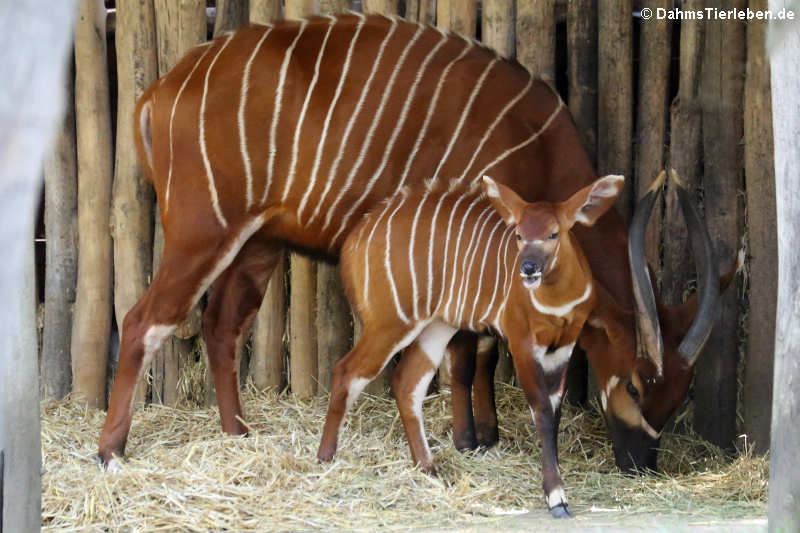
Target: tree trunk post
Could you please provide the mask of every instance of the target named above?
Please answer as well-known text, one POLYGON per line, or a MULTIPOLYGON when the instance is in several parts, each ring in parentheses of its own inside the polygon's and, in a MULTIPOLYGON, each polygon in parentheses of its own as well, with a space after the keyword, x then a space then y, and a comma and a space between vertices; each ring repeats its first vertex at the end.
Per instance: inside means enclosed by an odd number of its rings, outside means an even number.
POLYGON ((105 31, 106 13, 102 0, 82 0, 75 32, 75 52, 76 74, 75 86, 78 175, 78 207, 79 247, 78 275, 71 347, 73 382, 73 396, 91 407, 104 408, 106 404, 106 369, 108 357, 112 306, 112 244, 109 229, 111 200, 113 155, 105 31))
POLYGON ((44 209, 46 240, 46 257, 44 321, 40 370, 41 384, 41 398, 46 399, 61 399, 70 393, 72 381, 70 351, 73 306, 75 301, 77 270, 77 176, 74 85, 74 77, 72 69, 68 68, 63 83, 65 99, 65 113, 53 148, 44 165, 45 187, 45 205, 44 209))
POLYGON ((555 0, 517 0, 516 36, 516 59, 535 76, 554 84, 555 74, 555 0))

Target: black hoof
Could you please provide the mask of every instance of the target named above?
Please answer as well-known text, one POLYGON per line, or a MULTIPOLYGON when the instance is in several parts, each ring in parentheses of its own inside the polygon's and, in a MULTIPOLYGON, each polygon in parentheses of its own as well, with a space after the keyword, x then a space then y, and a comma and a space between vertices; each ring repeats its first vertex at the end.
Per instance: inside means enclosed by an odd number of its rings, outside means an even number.
POLYGON ((469 451, 477 449, 478 445, 478 441, 473 437, 471 438, 454 438, 454 445, 457 450, 462 452, 469 451))
POLYGON ((496 445, 499 441, 499 432, 496 425, 480 424, 476 424, 476 432, 478 444, 482 447, 486 448, 490 448, 496 445))
POLYGON ((573 516, 571 512, 570 512, 566 503, 562 503, 550 509, 551 515, 555 518, 572 518, 573 516))

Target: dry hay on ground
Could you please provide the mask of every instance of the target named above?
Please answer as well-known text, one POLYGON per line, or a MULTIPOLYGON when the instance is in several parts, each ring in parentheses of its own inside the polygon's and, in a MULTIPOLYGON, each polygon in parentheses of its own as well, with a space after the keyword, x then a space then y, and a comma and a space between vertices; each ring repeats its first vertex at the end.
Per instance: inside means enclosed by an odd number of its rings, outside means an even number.
MULTIPOLYGON (((545 508, 541 491, 539 443, 520 389, 503 385, 497 394, 502 443, 490 450, 462 454, 451 443, 449 398, 443 393, 428 398, 424 404, 429 438, 440 476, 430 477, 413 468, 397 410, 392 398, 363 397, 343 428, 337 457, 331 464, 317 464, 316 453, 327 404, 325 398, 299 400, 289 395, 248 391, 243 395, 251 435, 245 439, 221 434, 216 409, 183 410, 152 406, 136 411, 127 450, 129 457, 120 473, 101 472, 95 462, 96 443, 105 413, 86 409, 69 402, 42 404, 43 469, 43 527, 51 531, 144 531, 167 530, 203 531, 348 530, 390 530, 490 524, 502 514, 545 508)), ((663 513, 690 519, 742 519, 765 516, 768 472, 768 459, 745 453, 730 461, 717 449, 691 435, 665 435, 660 461, 665 474, 639 478, 625 478, 617 472, 602 421, 597 414, 567 407, 560 430, 560 458, 568 498, 577 517, 614 511, 620 516, 663 513)))

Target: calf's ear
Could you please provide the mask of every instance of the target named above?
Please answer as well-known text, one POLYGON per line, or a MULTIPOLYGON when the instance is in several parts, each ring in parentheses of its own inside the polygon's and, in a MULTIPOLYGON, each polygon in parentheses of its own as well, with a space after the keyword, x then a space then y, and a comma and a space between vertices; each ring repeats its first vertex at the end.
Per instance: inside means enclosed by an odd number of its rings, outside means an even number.
POLYGON ((615 199, 622 190, 624 183, 624 177, 620 175, 609 175, 598 179, 593 183, 581 189, 566 201, 561 204, 562 211, 570 227, 577 222, 586 226, 592 226, 600 216, 613 206, 615 199))
POLYGON ((486 194, 494 208, 504 221, 509 226, 519 223, 526 204, 513 190, 506 186, 496 182, 487 176, 483 176, 483 187, 486 194))

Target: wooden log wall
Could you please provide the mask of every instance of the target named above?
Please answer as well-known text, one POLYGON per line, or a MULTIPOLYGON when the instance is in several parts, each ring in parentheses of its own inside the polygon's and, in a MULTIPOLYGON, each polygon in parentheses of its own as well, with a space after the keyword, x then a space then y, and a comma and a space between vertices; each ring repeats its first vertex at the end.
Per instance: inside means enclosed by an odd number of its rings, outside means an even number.
MULTIPOLYGON (((393 14, 404 8, 406 17, 479 38, 506 57, 513 58, 560 89, 584 143, 600 173, 623 173, 628 179, 618 206, 626 217, 662 167, 672 165, 696 196, 696 202, 708 221, 723 271, 728 270, 743 237, 748 245, 750 275, 746 293, 739 279, 725 296, 719 324, 699 363, 693 394, 695 428, 718 445, 731 446, 738 431, 747 432, 759 451, 767 448, 770 413, 772 353, 769 333, 774 326, 775 283, 774 186, 772 160, 769 70, 765 58, 763 23, 735 21, 644 21, 634 15, 632 1, 548 0, 419 0, 363 0, 363 11, 393 14), (737 373, 743 380, 742 391, 737 391, 737 373)), ((247 22, 350 10, 350 0, 241 0, 217 0, 215 18, 207 20, 205 0, 117 2, 117 140, 113 218, 109 218, 113 157, 109 92, 101 1, 85 0, 76 32, 75 98, 76 102, 79 264, 72 337, 73 392, 97 407, 105 403, 105 372, 111 323, 111 276, 113 256, 116 292, 113 300, 118 325, 157 267, 161 241, 158 217, 150 218, 149 194, 130 152, 130 107, 151 79, 168 71, 189 48, 218 32, 231 30, 247 22)), ((348 350, 358 332, 343 296, 337 266, 290 252, 277 266, 247 345, 244 371, 259 388, 288 386, 293 393, 304 396, 327 392, 332 364, 348 350)), ((673 190, 668 185, 663 203, 657 207, 648 233, 647 253, 660 289, 668 303, 681 303, 690 294, 695 273, 688 256, 687 236, 673 190)), ((151 402, 178 403, 182 368, 196 364, 203 344, 198 342, 200 307, 156 356, 151 371, 151 402)), ((62 396, 64 327, 51 325, 45 313, 47 353, 42 361, 46 395, 62 396)), ((64 194, 63 205, 50 206, 49 213, 62 209, 64 214, 48 218, 48 239, 53 239, 48 273, 69 261, 69 246, 55 247, 70 220, 69 194, 64 194)), ((65 282, 49 281, 45 305, 64 307, 72 284, 68 275, 65 282)), ((75 184, 69 161, 59 154, 70 146, 62 143, 54 154, 61 163, 47 173, 75 184)), ((584 372, 570 379, 572 388, 587 385, 584 372)), ((682 9, 701 9, 703 0, 685 0, 682 9)), ((747 0, 726 0, 726 7, 747 8, 747 0)), ((767 0, 749 0, 750 9, 763 9, 767 0)), ((387 381, 382 379, 368 391, 382 393, 387 381)), ((650 8, 669 8, 672 2, 656 0, 650 8)), ((72 131, 67 118, 62 137, 72 131)))

